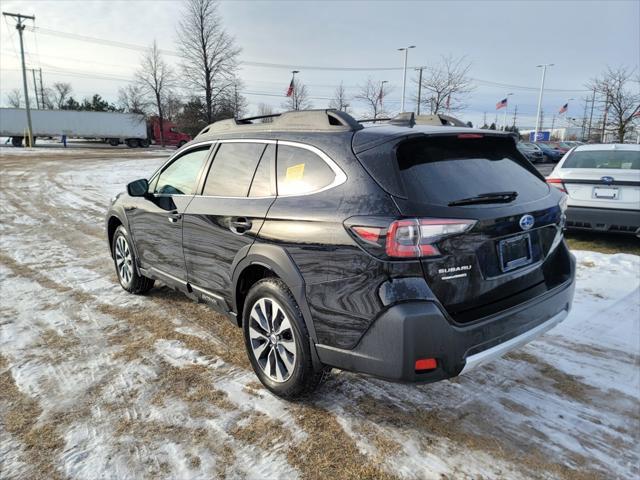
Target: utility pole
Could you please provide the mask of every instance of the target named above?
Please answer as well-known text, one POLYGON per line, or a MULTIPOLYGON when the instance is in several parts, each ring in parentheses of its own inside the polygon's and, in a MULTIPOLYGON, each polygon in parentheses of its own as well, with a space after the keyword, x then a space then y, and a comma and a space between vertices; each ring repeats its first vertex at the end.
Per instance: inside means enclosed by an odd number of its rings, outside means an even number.
POLYGON ((487 112, 485 111, 483 115, 483 126, 487 125, 487 112))
POLYGON ((42 70, 40 67, 39 72, 40 85, 41 101, 42 109, 45 109, 45 97, 43 85, 42 74, 42 70))
POLYGON ((38 96, 38 89, 36 81, 35 70, 36 69, 31 69, 33 79, 34 89, 34 94, 35 96, 37 109, 40 109, 40 106, 38 96))
POLYGON ((300 72, 297 70, 293 70, 292 73, 292 77, 293 93, 292 91, 293 99, 293 104, 294 110, 298 110, 298 105, 296 88, 295 79, 295 75, 300 72))
POLYGON ((516 105, 515 108, 513 118, 513 127, 515 131, 517 115, 518 109, 518 105, 516 105))
POLYGON ((552 121, 551 128, 550 136, 551 138, 554 134, 553 132, 554 130, 555 123, 556 117, 555 113, 552 117, 552 121))
POLYGON ((593 94, 591 104, 591 109, 590 113, 588 129, 587 138, 588 142, 590 140, 591 136, 592 121, 594 108, 595 100, 596 89, 594 87, 593 92, 593 94))
POLYGON ((423 70, 424 67, 420 67, 415 70, 419 71, 418 93, 417 102, 417 114, 419 117, 420 113, 421 95, 422 80, 423 70))
POLYGON ((600 143, 605 143, 605 130, 607 121, 607 117, 609 105, 608 106, 609 100, 609 93, 607 89, 606 94, 605 104, 603 120, 602 125, 602 130, 600 143))
POLYGON ((398 51, 404 51, 404 56, 403 79, 402 97, 401 104, 401 113, 405 112, 405 103, 406 81, 407 62, 408 58, 408 50, 416 47, 412 45, 403 48, 399 48, 398 51))
POLYGON ((23 40, 23 32, 25 28, 23 21, 28 19, 35 20, 35 16, 29 16, 18 14, 3 12, 4 17, 5 16, 17 18, 16 30, 18 30, 19 36, 21 55, 23 83, 27 117, 28 133, 28 144, 30 148, 32 145, 33 131, 32 129, 31 114, 29 102, 26 71, 23 40))
POLYGON ((588 97, 585 97, 585 102, 583 116, 582 120, 581 137, 581 141, 584 141, 585 137, 586 121, 587 112, 588 104, 588 97))
POLYGON ((539 94, 537 110, 536 123, 534 132, 534 142, 538 141, 538 134, 540 127, 540 118, 542 106, 543 93, 545 80, 546 72, 547 67, 553 66, 555 64, 541 64, 536 66, 543 68, 540 91, 539 94))

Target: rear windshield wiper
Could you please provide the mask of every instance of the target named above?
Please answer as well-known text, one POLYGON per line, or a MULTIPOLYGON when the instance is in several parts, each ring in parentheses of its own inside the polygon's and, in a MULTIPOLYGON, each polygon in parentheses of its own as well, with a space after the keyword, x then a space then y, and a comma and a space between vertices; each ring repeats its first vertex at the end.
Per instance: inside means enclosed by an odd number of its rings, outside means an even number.
POLYGON ((504 192, 498 192, 486 193, 471 197, 452 201, 448 203, 448 206, 455 206, 476 204, 489 203, 509 203, 516 199, 518 193, 514 191, 508 191, 504 192))

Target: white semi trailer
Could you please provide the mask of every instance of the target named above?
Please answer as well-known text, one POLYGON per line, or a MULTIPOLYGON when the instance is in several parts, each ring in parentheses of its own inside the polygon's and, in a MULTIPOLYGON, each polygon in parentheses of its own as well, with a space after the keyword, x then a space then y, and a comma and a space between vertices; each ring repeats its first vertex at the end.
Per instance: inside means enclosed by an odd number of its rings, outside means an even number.
MULTIPOLYGON (((80 138, 103 139, 113 146, 124 143, 130 147, 145 147, 149 146, 146 121, 143 115, 128 113, 81 111, 67 110, 31 110, 34 142, 37 137, 49 137, 66 135, 67 138, 80 138)), ((27 131, 27 118, 25 109, 7 108, 0 108, 0 137, 10 137, 14 146, 21 146, 27 131)))

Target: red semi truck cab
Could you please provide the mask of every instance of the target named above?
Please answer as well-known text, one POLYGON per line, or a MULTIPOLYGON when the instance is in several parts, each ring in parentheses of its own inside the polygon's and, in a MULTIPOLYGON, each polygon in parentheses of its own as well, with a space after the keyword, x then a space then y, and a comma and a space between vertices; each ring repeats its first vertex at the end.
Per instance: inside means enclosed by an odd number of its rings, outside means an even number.
MULTIPOLYGON (((168 146, 177 146, 179 149, 183 145, 191 141, 192 137, 185 133, 180 132, 177 127, 176 124, 168 120, 164 119, 163 122, 164 143, 168 146)), ((151 136, 157 145, 161 143, 160 128, 160 123, 158 117, 152 117, 150 121, 151 136)))

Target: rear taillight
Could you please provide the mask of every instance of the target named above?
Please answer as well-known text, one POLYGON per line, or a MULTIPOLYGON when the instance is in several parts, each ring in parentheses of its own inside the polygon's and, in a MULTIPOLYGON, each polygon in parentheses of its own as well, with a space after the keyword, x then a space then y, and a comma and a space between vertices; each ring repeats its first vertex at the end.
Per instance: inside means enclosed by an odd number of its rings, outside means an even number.
POLYGON ((388 227, 352 226, 351 230, 359 239, 366 244, 379 247, 379 253, 394 258, 417 258, 441 255, 435 243, 442 239, 468 231, 475 225, 476 220, 456 219, 423 218, 421 219, 405 219, 393 221, 388 227))
POLYGON ((561 179, 559 178, 547 178, 546 181, 549 184, 557 188, 561 191, 565 193, 567 193, 566 189, 561 179))

